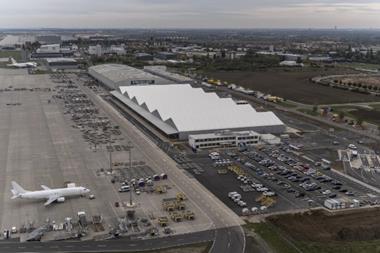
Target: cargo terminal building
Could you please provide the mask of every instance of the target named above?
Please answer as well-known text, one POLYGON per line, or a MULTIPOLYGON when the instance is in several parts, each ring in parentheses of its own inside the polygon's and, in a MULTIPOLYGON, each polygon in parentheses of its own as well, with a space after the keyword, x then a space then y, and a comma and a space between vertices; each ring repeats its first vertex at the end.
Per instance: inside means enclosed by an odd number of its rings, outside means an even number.
POLYGON ((115 99, 124 106, 142 118, 157 130, 169 138, 183 140, 188 140, 190 135, 209 134, 227 130, 235 132, 242 131, 253 131, 260 134, 267 133, 283 133, 285 130, 285 126, 281 120, 272 112, 257 112, 250 104, 237 104, 232 98, 221 98, 215 93, 206 92, 201 88, 195 88, 188 84, 174 84, 167 80, 141 70, 122 65, 107 64, 91 67, 89 70, 89 74, 112 90, 111 93, 115 99))
POLYGON ((120 91, 115 91, 111 92, 116 98, 166 135, 172 138, 183 140, 187 140, 190 135, 212 133, 223 130, 240 131, 254 131, 260 133, 283 133, 285 130, 285 125, 271 112, 256 112, 250 104, 239 105, 230 98, 221 98, 215 93, 206 93, 202 88, 194 88, 188 84, 172 84, 170 85, 128 86, 120 87, 120 91))
POLYGON ((88 71, 91 76, 106 86, 111 90, 117 90, 121 86, 147 85, 162 84, 167 84, 171 83, 170 81, 142 70, 125 65, 115 64, 104 64, 90 67, 88 71))

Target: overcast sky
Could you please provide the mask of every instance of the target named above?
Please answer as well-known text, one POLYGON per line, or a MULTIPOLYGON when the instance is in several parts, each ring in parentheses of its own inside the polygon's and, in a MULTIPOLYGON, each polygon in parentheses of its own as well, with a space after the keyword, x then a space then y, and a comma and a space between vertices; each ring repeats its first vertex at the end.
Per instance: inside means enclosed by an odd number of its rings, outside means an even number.
POLYGON ((289 28, 330 28, 336 26, 340 28, 380 28, 380 0, 17 0, 13 1, 7 0, 0 0, 0 28, 46 28, 50 27, 63 28, 289 28))

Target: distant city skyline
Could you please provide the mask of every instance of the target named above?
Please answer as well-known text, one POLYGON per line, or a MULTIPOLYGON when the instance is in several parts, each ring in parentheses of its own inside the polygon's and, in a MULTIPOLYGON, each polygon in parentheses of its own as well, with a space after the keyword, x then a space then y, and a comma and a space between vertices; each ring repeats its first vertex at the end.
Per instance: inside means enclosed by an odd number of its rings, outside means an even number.
POLYGON ((380 28, 380 2, 376 0, 315 0, 311 1, 301 0, 233 0, 136 0, 111 0, 107 1, 93 0, 37 0, 29 1, 25 0, 13 1, 0 0, 0 28, 138 28, 335 28, 380 28))

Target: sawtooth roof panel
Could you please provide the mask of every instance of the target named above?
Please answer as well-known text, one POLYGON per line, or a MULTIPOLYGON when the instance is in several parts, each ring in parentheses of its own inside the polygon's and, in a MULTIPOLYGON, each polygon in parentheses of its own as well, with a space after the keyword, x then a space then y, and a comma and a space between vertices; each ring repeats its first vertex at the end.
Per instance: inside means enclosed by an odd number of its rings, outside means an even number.
POLYGON ((151 113, 160 116, 160 120, 164 121, 171 120, 172 123, 179 132, 187 132, 217 129, 227 129, 257 127, 283 125, 283 123, 273 112, 256 112, 252 106, 248 105, 238 105, 230 98, 220 98, 216 93, 206 93, 202 88, 194 88, 188 84, 175 84, 171 85, 128 86, 120 87, 121 94, 134 101, 141 107, 142 106, 151 113))

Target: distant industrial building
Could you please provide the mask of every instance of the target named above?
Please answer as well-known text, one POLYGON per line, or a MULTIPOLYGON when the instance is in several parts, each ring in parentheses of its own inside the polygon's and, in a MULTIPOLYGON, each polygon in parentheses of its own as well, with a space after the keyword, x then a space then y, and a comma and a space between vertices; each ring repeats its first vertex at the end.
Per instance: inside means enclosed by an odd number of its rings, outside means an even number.
POLYGON ((283 61, 279 63, 280 66, 295 67, 302 67, 305 65, 302 63, 298 63, 295 61, 283 61))
POLYGON ((117 89, 121 86, 149 85, 160 84, 167 84, 172 83, 170 81, 155 75, 146 72, 140 69, 137 69, 126 65, 114 64, 104 64, 90 67, 88 73, 93 77, 104 84, 110 89, 113 90, 117 89))
POLYGON ((333 62, 333 58, 329 56, 315 56, 313 57, 309 57, 308 60, 312 62, 318 62, 329 63, 333 62))
POLYGON ((124 44, 123 44, 119 46, 115 45, 111 45, 109 49, 105 51, 107 52, 105 53, 112 54, 120 55, 124 55, 126 54, 126 50, 125 49, 124 44))
POLYGON ((297 54, 287 53, 280 52, 266 51, 258 51, 257 54, 262 55, 274 55, 278 56, 282 58, 286 61, 296 61, 300 59, 302 60, 306 59, 306 56, 297 54))
POLYGON ((88 54, 91 55, 95 55, 99 57, 106 54, 123 55, 127 54, 126 53, 126 51, 124 47, 125 45, 123 44, 118 46, 116 45, 112 45, 109 47, 103 47, 99 44, 95 45, 92 45, 88 47, 88 54))
POLYGON ((103 55, 103 53, 102 46, 98 44, 98 45, 93 46, 89 46, 88 51, 89 55, 95 55, 99 57, 103 55))
POLYGON ((60 44, 49 44, 47 45, 41 45, 36 51, 36 53, 60 53, 61 51, 60 44))
POLYGON ((178 56, 174 53, 168 52, 158 52, 155 56, 155 58, 162 60, 175 60, 177 57, 178 56))
POLYGON ((61 36, 59 35, 40 35, 36 36, 36 41, 43 45, 46 44, 61 44, 61 36))
POLYGON ((66 69, 75 69, 79 67, 78 63, 75 59, 71 58, 47 58, 46 60, 47 64, 50 69, 57 69, 61 70, 66 69))
POLYGON ((176 73, 170 72, 168 71, 166 66, 162 65, 157 65, 159 66, 144 66, 144 69, 145 71, 161 77, 172 81, 176 83, 191 83, 194 81, 190 78, 176 73))
POLYGON ((145 61, 151 61, 153 60, 153 56, 151 54, 143 53, 137 53, 135 54, 135 58, 136 60, 145 61))
POLYGON ((119 91, 116 90, 110 93, 126 106, 142 117, 148 122, 170 138, 176 138, 182 140, 187 140, 189 135, 206 134, 218 132, 223 130, 238 131, 254 131, 260 133, 283 133, 285 130, 285 126, 281 120, 272 112, 258 112, 250 105, 238 105, 230 98, 221 98, 215 93, 206 93, 202 88, 194 88, 188 84, 174 84, 170 85, 121 86, 119 91))
POLYGON ((49 44, 47 45, 41 45, 36 51, 36 52, 31 54, 31 58, 37 59, 46 58, 58 58, 72 56, 74 52, 73 48, 67 47, 61 47, 60 44, 49 44))

